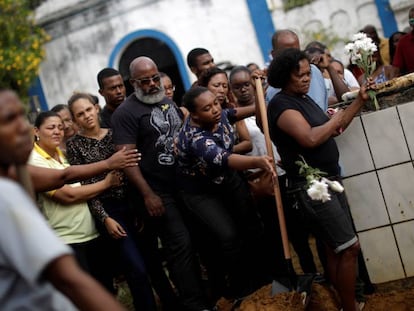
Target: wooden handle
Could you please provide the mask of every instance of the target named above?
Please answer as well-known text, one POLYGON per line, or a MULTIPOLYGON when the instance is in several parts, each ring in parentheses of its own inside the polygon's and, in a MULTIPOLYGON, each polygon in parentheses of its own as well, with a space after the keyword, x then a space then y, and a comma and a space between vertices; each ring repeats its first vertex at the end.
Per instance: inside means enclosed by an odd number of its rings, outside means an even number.
MULTIPOLYGON (((273 152, 272 143, 270 138, 268 121, 263 89, 261 79, 257 78, 255 80, 257 101, 261 118, 262 126, 263 131, 265 139, 267 152, 268 156, 272 157, 275 164, 275 172, 276 170, 276 163, 273 152)), ((288 236, 287 231, 281 196, 279 183, 277 175, 273 180, 273 187, 278 217, 284 253, 285 259, 291 259, 288 236)))

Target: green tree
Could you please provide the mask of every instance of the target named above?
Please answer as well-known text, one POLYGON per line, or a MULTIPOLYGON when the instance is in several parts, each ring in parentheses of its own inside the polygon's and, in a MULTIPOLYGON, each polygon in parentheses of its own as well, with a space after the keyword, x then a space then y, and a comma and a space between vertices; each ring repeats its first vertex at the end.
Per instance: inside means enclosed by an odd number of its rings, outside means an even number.
POLYGON ((321 27, 317 30, 312 30, 310 31, 305 29, 304 28, 302 32, 304 36, 304 41, 306 44, 312 41, 317 41, 321 42, 327 46, 330 49, 334 48, 337 44, 346 42, 348 38, 341 37, 335 33, 332 29, 328 28, 321 27))
POLYGON ((41 1, 17 0, 0 0, 0 13, 1 17, 0 22, 0 86, 15 89, 22 98, 27 98, 28 94, 28 90, 36 77, 37 77, 40 65, 45 56, 45 52, 43 46, 50 38, 44 30, 35 24, 33 9, 41 3, 41 1))
POLYGON ((304 6, 313 2, 315 0, 283 0, 283 7, 285 12, 296 8, 304 6))

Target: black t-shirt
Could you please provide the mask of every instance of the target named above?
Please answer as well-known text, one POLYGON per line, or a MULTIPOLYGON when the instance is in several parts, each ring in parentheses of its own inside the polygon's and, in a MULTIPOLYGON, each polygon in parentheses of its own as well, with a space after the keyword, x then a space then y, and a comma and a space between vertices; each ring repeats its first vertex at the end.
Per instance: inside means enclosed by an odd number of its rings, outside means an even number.
POLYGON ((311 127, 315 127, 324 124, 330 119, 309 96, 293 96, 280 92, 272 98, 268 106, 269 128, 271 139, 275 144, 281 157, 283 167, 286 171, 288 176, 296 181, 304 180, 299 174, 299 166, 294 162, 300 160, 300 154, 311 167, 318 168, 325 172, 330 176, 338 176, 340 172, 338 161, 339 159, 339 154, 335 140, 332 136, 326 141, 320 145, 314 148, 305 148, 298 143, 295 139, 280 129, 277 125, 278 118, 285 110, 292 109, 300 112, 311 127))
POLYGON ((111 120, 113 131, 113 138, 115 145, 130 144, 135 144, 142 156, 139 166, 144 177, 153 190, 164 191, 174 191, 176 162, 174 152, 174 140, 177 135, 182 123, 182 113, 175 103, 166 97, 160 103, 154 104, 146 104, 140 101, 136 98, 135 94, 131 94, 115 111, 112 116, 111 120))
POLYGON ((112 128, 111 123, 111 117, 113 112, 109 110, 106 106, 104 106, 100 113, 100 126, 103 128, 112 128))

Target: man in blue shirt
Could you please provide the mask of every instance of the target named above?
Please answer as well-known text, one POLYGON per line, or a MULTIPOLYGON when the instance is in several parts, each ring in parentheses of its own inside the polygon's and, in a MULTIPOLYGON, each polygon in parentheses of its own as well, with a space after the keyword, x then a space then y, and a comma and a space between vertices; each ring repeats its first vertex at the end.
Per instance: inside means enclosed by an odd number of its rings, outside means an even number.
MULTIPOLYGON (((313 60, 311 64, 311 78, 310 87, 307 95, 311 97, 318 105, 322 110, 326 112, 328 108, 328 96, 323 75, 316 65, 319 62, 325 61, 322 58, 313 60)), ((299 39, 296 33, 287 29, 276 31, 272 38, 272 57, 275 58, 279 52, 287 48, 295 48, 300 49, 300 44, 299 39)), ((333 69, 332 71, 329 65, 327 69, 329 73, 336 93, 340 95, 349 90, 333 69)), ((281 90, 269 86, 266 92, 266 101, 268 102, 281 90)))

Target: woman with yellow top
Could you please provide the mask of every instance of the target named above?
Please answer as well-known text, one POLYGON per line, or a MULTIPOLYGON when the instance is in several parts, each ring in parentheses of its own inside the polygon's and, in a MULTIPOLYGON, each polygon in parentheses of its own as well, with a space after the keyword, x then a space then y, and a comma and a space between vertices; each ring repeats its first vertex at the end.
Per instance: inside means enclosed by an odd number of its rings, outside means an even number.
MULTIPOLYGON (((94 184, 82 186, 78 183, 67 185, 51 191, 40 193, 38 197, 40 208, 51 226, 59 237, 74 250, 77 259, 82 267, 93 275, 109 290, 113 290, 112 280, 109 273, 106 273, 105 263, 102 256, 100 256, 103 252, 98 233, 95 227, 94 221, 86 202, 108 188, 115 186, 119 186, 121 182, 119 176, 112 171, 105 179, 94 184)), ((30 156, 29 163, 34 166, 57 169, 65 169, 69 164, 59 147, 63 137, 63 124, 62 120, 57 113, 50 111, 40 113, 35 122, 35 128, 34 128, 36 140, 34 144, 34 148, 30 156)))

